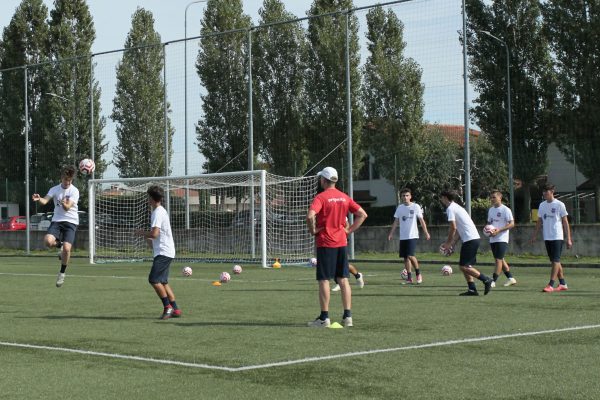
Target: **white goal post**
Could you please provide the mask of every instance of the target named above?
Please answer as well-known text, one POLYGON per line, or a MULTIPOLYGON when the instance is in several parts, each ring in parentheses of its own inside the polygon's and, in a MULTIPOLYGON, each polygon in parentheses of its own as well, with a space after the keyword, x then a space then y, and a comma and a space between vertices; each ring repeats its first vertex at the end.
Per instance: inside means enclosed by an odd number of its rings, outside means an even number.
POLYGON ((165 191, 164 206, 169 214, 174 238, 178 261, 232 262, 258 263, 264 267, 270 266, 276 257, 283 264, 305 264, 314 255, 314 239, 308 232, 306 226, 306 212, 317 191, 317 181, 316 177, 282 177, 259 170, 189 176, 97 179, 89 180, 89 246, 91 263, 147 260, 152 260, 152 251, 143 238, 133 234, 140 229, 150 229, 150 211, 146 190, 153 185, 160 185, 165 191))

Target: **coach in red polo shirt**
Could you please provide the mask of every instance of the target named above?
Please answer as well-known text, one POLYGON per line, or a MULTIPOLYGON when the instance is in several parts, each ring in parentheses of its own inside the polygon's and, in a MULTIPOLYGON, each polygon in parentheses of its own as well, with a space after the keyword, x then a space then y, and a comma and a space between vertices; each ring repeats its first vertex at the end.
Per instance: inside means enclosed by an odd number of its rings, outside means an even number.
POLYGON ((308 324, 312 327, 329 327, 331 323, 328 312, 330 299, 329 280, 336 278, 341 289, 342 301, 344 309, 343 320, 344 326, 349 327, 353 326, 351 310, 351 290, 347 278, 349 273, 347 253, 347 235, 357 230, 367 217, 366 212, 352 199, 344 193, 336 189, 335 185, 338 180, 337 171, 331 167, 327 167, 318 173, 319 183, 324 190, 314 198, 307 215, 307 224, 310 233, 316 236, 317 254, 317 261, 316 276, 319 283, 319 298, 321 309, 321 313, 318 318, 308 324), (346 229, 346 219, 349 212, 355 215, 354 223, 346 229))

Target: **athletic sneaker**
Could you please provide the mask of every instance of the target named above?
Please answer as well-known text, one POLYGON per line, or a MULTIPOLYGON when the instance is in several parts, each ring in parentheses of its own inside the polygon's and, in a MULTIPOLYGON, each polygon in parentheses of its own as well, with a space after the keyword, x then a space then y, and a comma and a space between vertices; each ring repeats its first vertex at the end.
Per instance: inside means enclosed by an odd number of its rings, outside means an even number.
POLYGON ((405 283, 406 284, 413 284, 413 282, 412 278, 408 279, 407 279, 405 283))
POLYGON ((365 284, 362 273, 358 273, 359 277, 356 280, 356 284, 360 287, 358 288, 363 288, 365 284))
POLYGON ((510 286, 517 284, 517 283, 516 279, 511 277, 512 278, 508 278, 506 282, 505 282, 503 286, 507 287, 510 286))
POLYGON ((554 290, 555 291, 566 291, 568 290, 568 286, 566 284, 564 285, 559 284, 554 290))
POLYGON ((493 286, 492 285, 494 282, 492 278, 487 278, 489 279, 484 282, 485 287, 484 291, 484 295, 487 295, 491 290, 493 286))
POLYGON ((319 328, 326 328, 330 326, 331 324, 329 317, 324 320, 318 318, 313 321, 308 322, 308 326, 310 327, 319 328))
POLYGON ((491 286, 493 288, 497 287, 496 286, 496 282, 494 281, 492 281, 491 286))
POLYGON ((342 322, 343 322, 344 327, 353 327, 353 322, 352 317, 345 317, 347 318, 343 318, 342 322))
POLYGON ((174 318, 178 318, 181 317, 182 313, 180 309, 173 309, 172 317, 174 318))
POLYGON ((341 290, 340 286, 338 285, 340 284, 336 284, 331 290, 332 292, 336 292, 341 290))
POLYGON ((163 313, 160 318, 162 320, 170 319, 173 315, 174 310, 173 307, 169 306, 167 307, 165 307, 163 313))
POLYGON ((544 292, 553 292, 555 290, 552 286, 548 285, 543 289, 541 290, 544 292))
POLYGON ((422 275, 423 274, 419 274, 418 276, 417 274, 417 284, 421 284, 423 282, 422 275))
POLYGON ((57 285, 55 286, 60 288, 64 283, 65 277, 65 273, 61 273, 59 272, 57 276, 56 284, 57 285))
POLYGON ((459 296, 479 296, 479 293, 477 291, 469 290, 465 292, 459 294, 459 296))

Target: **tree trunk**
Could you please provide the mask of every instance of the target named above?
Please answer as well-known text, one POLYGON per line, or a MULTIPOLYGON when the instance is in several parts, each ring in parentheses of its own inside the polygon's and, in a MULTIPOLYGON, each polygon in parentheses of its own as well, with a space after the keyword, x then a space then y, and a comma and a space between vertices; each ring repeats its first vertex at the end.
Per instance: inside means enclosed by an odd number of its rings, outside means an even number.
POLYGON ((517 210, 512 210, 515 214, 516 220, 519 223, 527 223, 531 222, 531 192, 530 194, 531 184, 529 183, 523 182, 522 191, 523 194, 521 199, 521 203, 517 205, 517 210))

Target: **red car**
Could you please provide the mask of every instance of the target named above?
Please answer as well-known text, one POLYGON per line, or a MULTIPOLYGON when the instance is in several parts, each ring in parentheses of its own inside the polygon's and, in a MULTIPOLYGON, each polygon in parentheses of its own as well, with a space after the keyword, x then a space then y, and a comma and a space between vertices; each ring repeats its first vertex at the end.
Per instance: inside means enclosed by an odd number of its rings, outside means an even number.
POLYGON ((0 223, 0 230, 9 231, 26 230, 26 216, 13 216, 3 220, 0 223))

